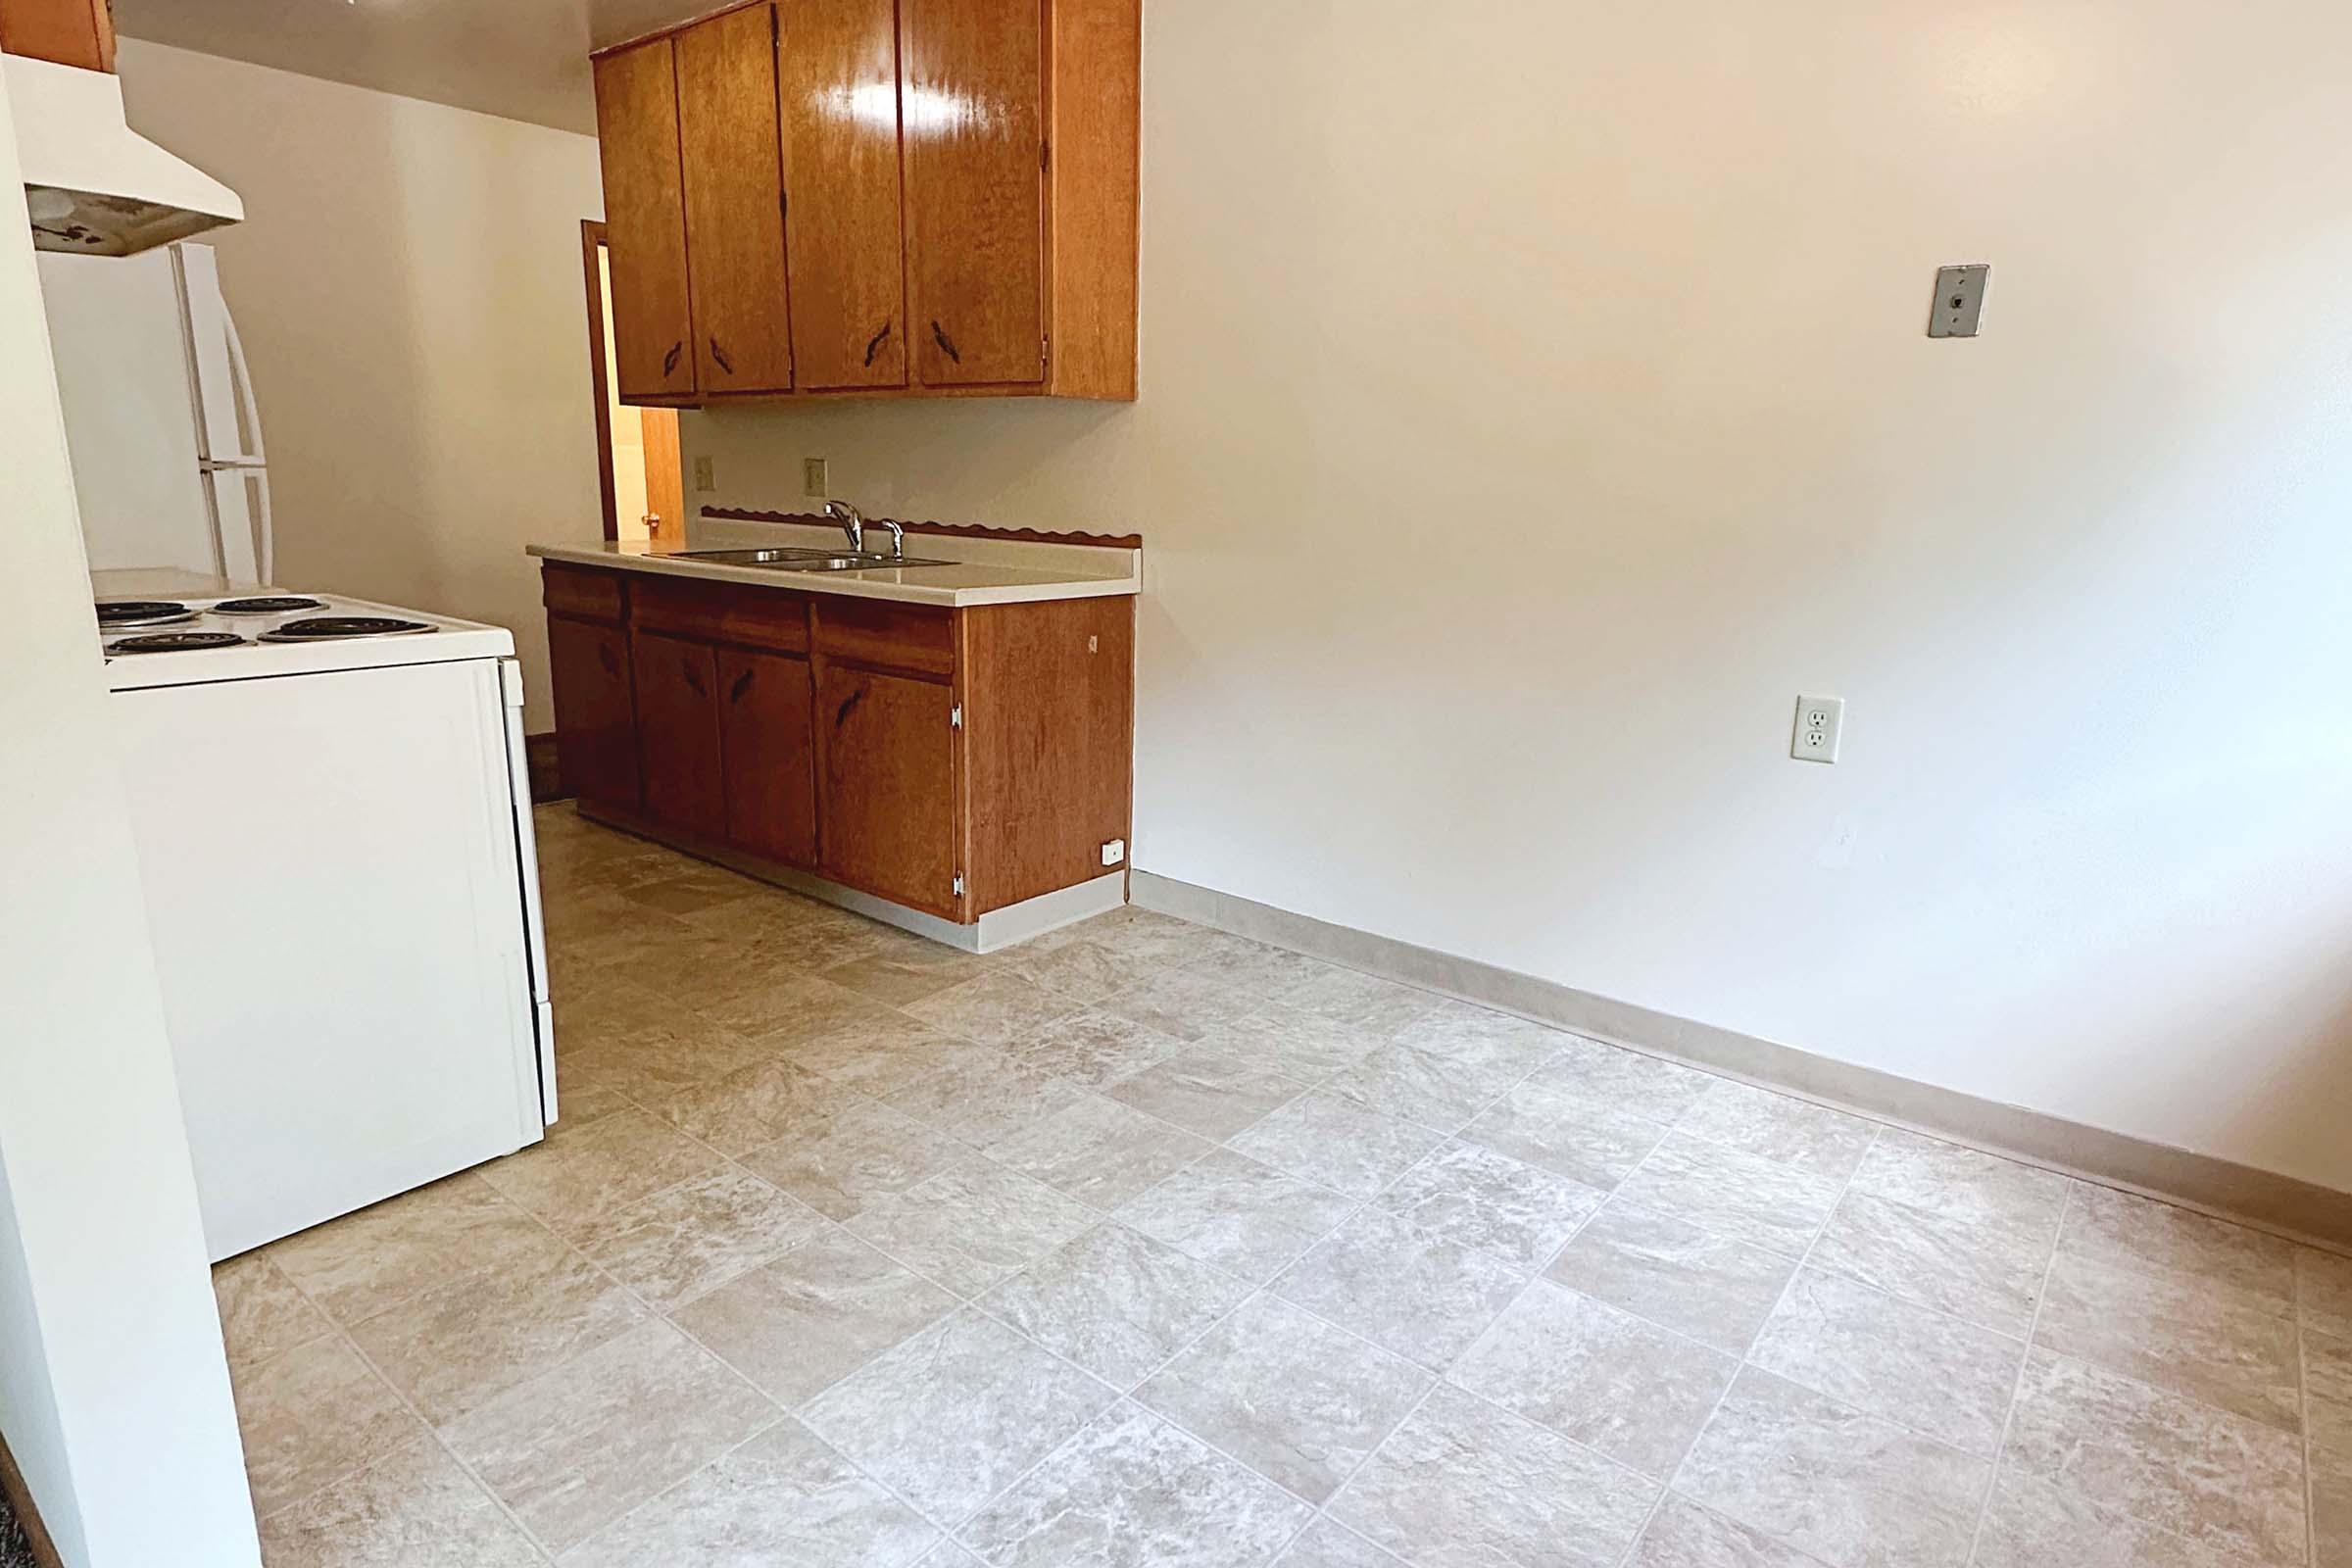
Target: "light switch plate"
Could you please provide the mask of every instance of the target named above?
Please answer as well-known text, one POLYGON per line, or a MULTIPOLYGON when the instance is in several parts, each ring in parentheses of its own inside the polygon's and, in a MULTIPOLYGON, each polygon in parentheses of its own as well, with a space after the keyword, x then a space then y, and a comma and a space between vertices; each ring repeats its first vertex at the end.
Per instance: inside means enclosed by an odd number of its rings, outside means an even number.
POLYGON ((713 458, 699 455, 694 461, 694 483, 698 494, 715 490, 713 458))
POLYGON ((804 458, 804 496, 815 498, 825 498, 830 496, 827 459, 819 458, 804 458))
POLYGON ((1797 703, 1790 754, 1795 760, 1831 763, 1838 761, 1841 734, 1843 699, 1836 697, 1800 696, 1797 703))
POLYGON ((1928 335, 1932 338, 1978 336, 1984 297, 1988 283, 1989 264, 1945 266, 1937 270, 1936 293, 1928 335))

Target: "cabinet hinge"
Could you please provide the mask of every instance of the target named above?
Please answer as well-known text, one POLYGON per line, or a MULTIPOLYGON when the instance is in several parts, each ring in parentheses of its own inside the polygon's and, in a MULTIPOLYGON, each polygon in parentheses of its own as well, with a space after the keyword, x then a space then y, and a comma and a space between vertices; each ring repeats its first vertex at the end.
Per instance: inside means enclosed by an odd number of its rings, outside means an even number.
POLYGON ((1050 139, 1041 141, 1041 172, 1050 171, 1050 139))
POLYGON ((960 730, 963 726, 963 710, 960 704, 952 706, 950 717, 951 728, 960 730))
POLYGON ((1050 368, 1050 335, 1041 336, 1041 368, 1050 368))
POLYGON ((965 879, 960 872, 954 876, 952 884, 952 894, 956 897, 960 897, 964 895, 965 879))

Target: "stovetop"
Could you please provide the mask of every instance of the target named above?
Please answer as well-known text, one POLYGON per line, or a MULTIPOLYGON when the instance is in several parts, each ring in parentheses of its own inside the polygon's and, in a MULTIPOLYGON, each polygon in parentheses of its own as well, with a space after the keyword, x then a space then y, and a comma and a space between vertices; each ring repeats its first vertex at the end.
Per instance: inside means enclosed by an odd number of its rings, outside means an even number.
POLYGON ((100 599, 96 609, 111 685, 119 690, 483 658, 513 658, 513 637, 502 628, 330 595, 270 591, 216 597, 100 599))
POLYGON ((377 608, 303 595, 259 595, 217 600, 99 600, 94 608, 109 655, 209 652, 260 643, 314 643, 430 633, 439 628, 432 621, 401 615, 357 612, 377 608))

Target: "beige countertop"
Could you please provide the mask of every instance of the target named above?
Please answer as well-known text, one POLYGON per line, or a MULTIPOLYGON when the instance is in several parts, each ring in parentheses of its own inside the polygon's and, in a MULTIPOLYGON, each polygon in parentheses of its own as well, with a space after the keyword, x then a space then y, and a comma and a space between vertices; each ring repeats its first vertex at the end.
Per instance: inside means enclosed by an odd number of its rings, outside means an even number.
MULTIPOLYGON (((642 572, 746 583, 805 592, 956 607, 1134 595, 1141 592, 1141 552, 1094 546, 1039 545, 910 534, 907 555, 946 562, 941 564, 855 571, 811 572, 733 565, 693 557, 688 551, 779 545, 841 547, 840 533, 769 524, 704 525, 703 534, 681 546, 641 541, 530 545, 527 553, 547 560, 642 572)), ((869 548, 886 541, 878 528, 869 537, 869 548)))

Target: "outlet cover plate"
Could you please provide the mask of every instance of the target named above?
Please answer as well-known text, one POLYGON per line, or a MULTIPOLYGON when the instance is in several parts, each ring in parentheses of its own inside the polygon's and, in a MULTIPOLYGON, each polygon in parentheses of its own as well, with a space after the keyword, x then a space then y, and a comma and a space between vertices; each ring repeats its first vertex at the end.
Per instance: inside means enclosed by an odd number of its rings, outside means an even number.
POLYGON ((823 458, 804 458, 804 496, 814 498, 826 498, 830 496, 828 461, 823 458))
POLYGON ((699 455, 694 461, 693 467, 695 488, 698 493, 706 493, 715 490, 713 458, 699 455))
POLYGON ((1928 335, 1932 338, 1973 338, 1979 334, 1982 313, 1988 281, 1989 263, 1942 267, 1936 274, 1936 293, 1928 335))
POLYGON ((1838 761, 1841 737, 1843 700, 1838 697, 1800 696, 1797 702, 1790 754, 1796 760, 1828 763, 1838 761))

